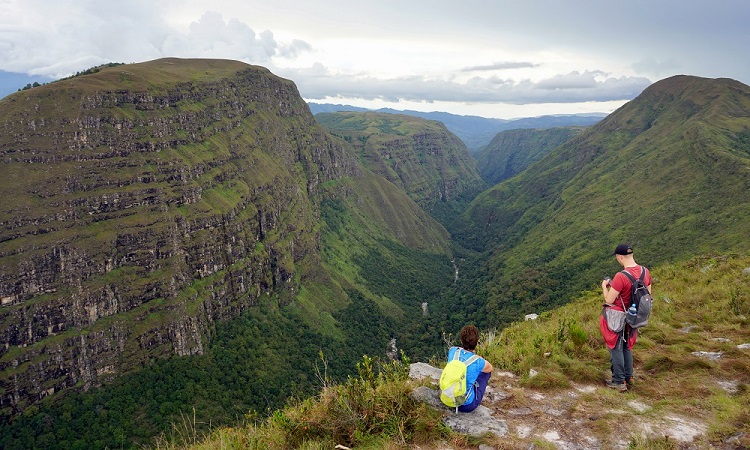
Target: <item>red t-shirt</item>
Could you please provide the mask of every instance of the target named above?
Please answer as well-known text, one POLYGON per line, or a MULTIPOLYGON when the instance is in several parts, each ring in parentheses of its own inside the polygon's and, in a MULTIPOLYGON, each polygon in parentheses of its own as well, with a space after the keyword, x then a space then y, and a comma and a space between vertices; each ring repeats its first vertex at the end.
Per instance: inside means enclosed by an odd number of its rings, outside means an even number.
MULTIPOLYGON (((632 284, 628 278, 619 271, 613 278, 611 282, 611 288, 620 293, 611 307, 624 312, 623 305, 624 302, 625 308, 629 308, 632 291, 632 284)), ((621 333, 615 333, 610 330, 607 325, 603 315, 600 318, 600 330, 604 338, 607 345, 610 349, 614 348, 621 333)), ((644 278, 644 284, 649 287, 652 282, 650 272, 648 269, 642 266, 633 266, 625 269, 636 279, 640 278, 642 267, 646 272, 644 278)), ((629 336, 628 343, 628 348, 632 350, 637 338, 637 330, 636 330, 629 336)))
MULTIPOLYGON (((629 308, 633 285, 626 275, 619 271, 613 278, 611 282, 611 288, 619 292, 619 294, 612 306, 616 309, 624 311, 629 308), (623 309, 623 302, 625 306, 623 309)), ((642 266, 635 266, 623 269, 627 271, 636 279, 640 277, 642 269, 646 271, 644 278, 644 283, 646 286, 650 286, 652 282, 650 272, 648 269, 642 266)))

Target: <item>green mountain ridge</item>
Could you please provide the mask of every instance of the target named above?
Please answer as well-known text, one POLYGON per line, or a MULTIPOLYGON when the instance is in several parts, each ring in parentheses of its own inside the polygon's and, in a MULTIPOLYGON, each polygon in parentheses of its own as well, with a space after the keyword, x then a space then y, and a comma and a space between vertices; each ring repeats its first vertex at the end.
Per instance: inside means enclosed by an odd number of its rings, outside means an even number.
POLYGON ((316 116, 320 113, 349 112, 372 112, 414 116, 443 123, 447 128, 464 142, 472 154, 479 152, 499 133, 503 131, 517 129, 540 129, 576 126, 584 127, 592 125, 603 119, 608 114, 602 113, 553 115, 512 119, 497 119, 474 116, 457 115, 443 112, 424 112, 409 110, 397 110, 389 108, 382 108, 375 110, 347 105, 322 104, 310 102, 311 111, 316 116))
POLYGON ((750 245, 750 203, 746 198, 750 183, 747 135, 750 131, 750 88, 733 80, 677 76, 656 83, 613 114, 556 149, 517 176, 503 182, 478 196, 451 231, 456 241, 488 253, 489 272, 487 310, 488 321, 504 320, 566 302, 570 296, 606 275, 603 265, 616 242, 633 243, 639 260, 648 265, 680 260, 709 252, 747 252, 750 245))
POLYGON ((477 161, 481 176, 484 180, 493 185, 512 177, 521 172, 532 163, 540 159, 547 153, 570 139, 582 131, 582 127, 560 127, 547 129, 518 129, 499 132, 486 147, 476 154, 477 161))

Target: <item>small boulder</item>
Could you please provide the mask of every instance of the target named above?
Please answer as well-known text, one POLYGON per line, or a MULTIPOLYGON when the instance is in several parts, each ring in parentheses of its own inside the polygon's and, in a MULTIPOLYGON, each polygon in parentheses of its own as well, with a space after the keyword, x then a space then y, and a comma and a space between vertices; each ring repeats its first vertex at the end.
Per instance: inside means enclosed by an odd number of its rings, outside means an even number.
POLYGON ((493 417, 490 409, 481 405, 473 411, 469 413, 458 413, 452 412, 444 418, 444 423, 454 431, 475 437, 479 437, 487 433, 491 433, 501 437, 508 433, 508 427, 506 421, 493 417))
MULTIPOLYGON (((440 400, 439 390, 424 386, 418 386, 409 395, 415 400, 426 404, 435 409, 446 413, 443 421, 449 428, 456 432, 478 437, 490 432, 498 436, 502 436, 508 433, 508 427, 505 421, 493 417, 490 409, 482 405, 469 413, 456 412, 443 404, 440 400)), ((430 378, 438 381, 442 370, 425 363, 412 363, 410 367, 409 378, 416 379, 430 378)), ((488 387, 488 392, 492 392, 488 387)))
POLYGON ((437 368, 425 363, 419 362, 410 364, 409 377, 413 379, 420 380, 426 378, 430 378, 436 381, 439 381, 442 371, 441 369, 437 368))

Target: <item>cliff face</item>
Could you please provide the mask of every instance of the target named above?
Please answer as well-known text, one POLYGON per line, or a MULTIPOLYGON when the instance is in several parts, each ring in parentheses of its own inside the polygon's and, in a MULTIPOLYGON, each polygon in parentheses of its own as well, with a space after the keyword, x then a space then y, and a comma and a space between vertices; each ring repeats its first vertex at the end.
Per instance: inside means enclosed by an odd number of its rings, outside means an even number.
POLYGON ((41 398, 67 388, 86 389, 158 356, 200 354, 214 321, 234 317, 271 292, 292 296, 298 289, 308 266, 317 262, 320 247, 318 193, 320 183, 358 174, 358 167, 342 146, 318 127, 292 83, 274 76, 264 69, 230 61, 165 59, 141 64, 119 66, 14 94, 0 101, 0 286, 0 407, 9 414, 41 398))
POLYGON ((356 147, 363 165, 403 189, 415 202, 440 220, 458 213, 463 206, 486 187, 477 170, 476 162, 471 158, 465 145, 441 123, 405 115, 368 112, 317 113, 316 119, 336 135, 341 136, 356 147))

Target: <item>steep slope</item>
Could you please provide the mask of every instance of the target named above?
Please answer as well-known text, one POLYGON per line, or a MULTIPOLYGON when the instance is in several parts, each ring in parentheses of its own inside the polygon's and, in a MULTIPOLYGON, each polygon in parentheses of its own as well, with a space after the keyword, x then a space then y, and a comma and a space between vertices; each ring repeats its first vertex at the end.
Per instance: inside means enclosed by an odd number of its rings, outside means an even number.
MULTIPOLYGON (((376 200, 358 215, 375 229, 380 240, 369 251, 381 256, 387 247, 428 254, 444 261, 446 280, 452 275, 445 230, 411 202, 405 194, 361 167, 350 147, 318 126, 292 82, 278 78, 265 69, 231 61, 164 59, 145 63, 105 68, 98 73, 64 80, 6 97, 0 103, 1 206, 0 211, 0 403, 3 415, 18 413, 30 404, 72 388, 84 391, 164 356, 203 354, 216 323, 241 316, 265 298, 310 313, 304 317, 321 332, 340 339, 344 334, 331 314, 351 305, 347 290, 375 298, 389 316, 403 315, 401 300, 373 294, 355 281, 344 285, 325 269, 333 263, 322 254, 321 221, 321 203, 330 195, 359 205, 376 192, 376 200), (387 207, 395 203, 408 206, 394 212, 387 207)), ((382 342, 363 342, 373 350, 382 342)))
POLYGON ((581 127, 560 127, 562 128, 539 129, 520 129, 504 131, 497 134, 488 145, 475 156, 480 173, 483 179, 492 185, 496 184, 521 172, 532 163, 538 160, 558 146, 564 143, 582 131, 581 127))
POLYGON ((656 83, 600 123, 561 146, 517 176, 498 185, 475 199, 453 236, 464 244, 492 254, 488 267, 489 272, 487 309, 489 321, 507 321, 529 312, 537 312, 566 301, 570 296, 617 269, 608 256, 616 242, 627 241, 635 245, 638 261, 647 264, 674 261, 705 252, 747 252, 750 248, 750 203, 746 199, 750 184, 750 87, 732 80, 677 76, 656 83))
POLYGON ((443 223, 449 222, 472 199, 486 187, 478 174, 475 161, 469 156, 466 146, 441 123, 405 115, 368 112, 317 113, 316 120, 337 135, 342 137, 357 148, 360 159, 366 167, 404 189, 415 202, 443 223))

